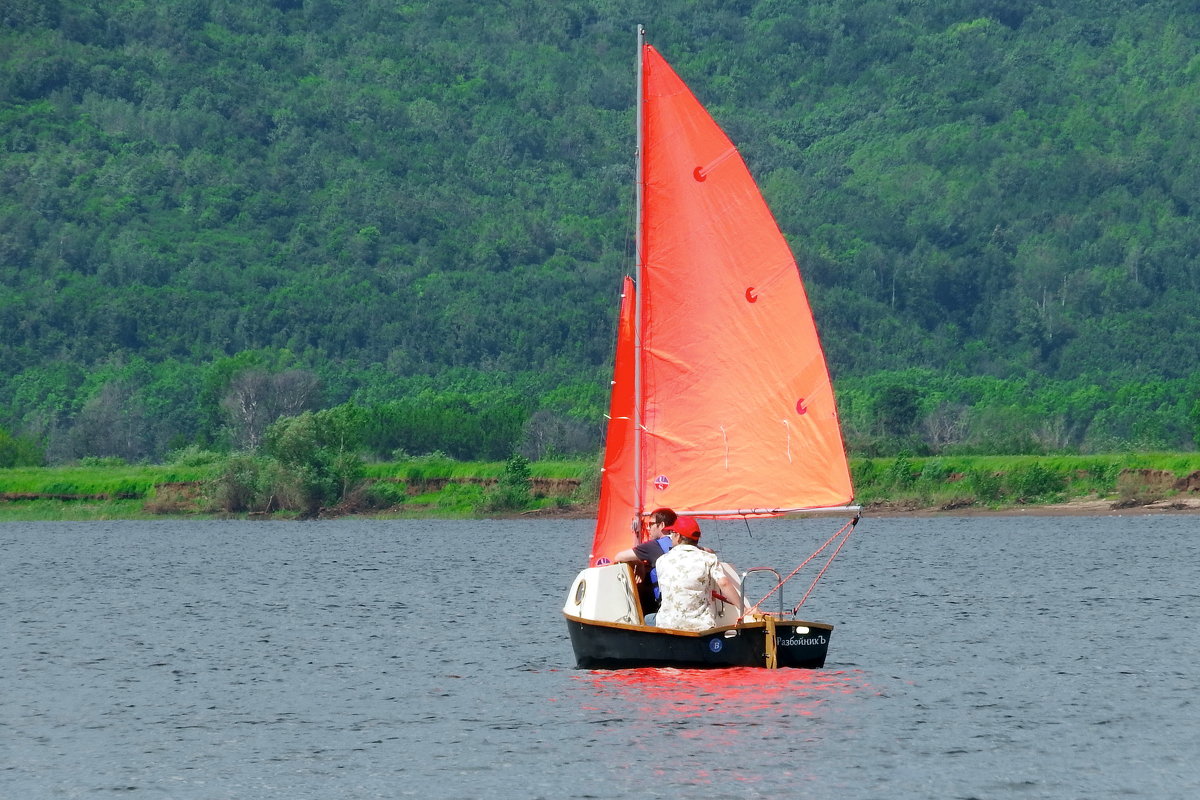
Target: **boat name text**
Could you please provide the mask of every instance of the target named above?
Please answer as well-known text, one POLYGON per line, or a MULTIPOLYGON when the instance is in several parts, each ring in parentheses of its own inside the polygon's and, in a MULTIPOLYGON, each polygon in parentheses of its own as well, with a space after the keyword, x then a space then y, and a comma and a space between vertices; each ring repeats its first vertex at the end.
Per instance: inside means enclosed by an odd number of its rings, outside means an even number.
POLYGON ((786 639, 776 636, 778 646, 799 646, 822 645, 827 644, 827 639, 822 635, 799 638, 793 636, 786 639))

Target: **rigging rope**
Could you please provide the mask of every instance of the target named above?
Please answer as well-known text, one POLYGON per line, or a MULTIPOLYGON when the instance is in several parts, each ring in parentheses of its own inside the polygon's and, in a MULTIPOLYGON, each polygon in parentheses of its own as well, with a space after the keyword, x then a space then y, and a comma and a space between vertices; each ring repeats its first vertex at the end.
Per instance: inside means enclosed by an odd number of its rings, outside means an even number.
POLYGON ((857 514, 852 520, 848 522, 799 565, 788 575, 781 580, 756 603, 753 607, 761 607, 762 603, 770 597, 797 574, 809 563, 840 537, 840 542, 815 578, 799 603, 792 609, 793 616, 807 599, 819 581, 845 544, 862 516, 857 514))
POLYGON ((793 607, 792 614, 796 614, 812 592, 818 582, 835 559, 855 528, 860 517, 856 517, 845 527, 849 527, 845 534, 831 555, 797 605, 793 607))

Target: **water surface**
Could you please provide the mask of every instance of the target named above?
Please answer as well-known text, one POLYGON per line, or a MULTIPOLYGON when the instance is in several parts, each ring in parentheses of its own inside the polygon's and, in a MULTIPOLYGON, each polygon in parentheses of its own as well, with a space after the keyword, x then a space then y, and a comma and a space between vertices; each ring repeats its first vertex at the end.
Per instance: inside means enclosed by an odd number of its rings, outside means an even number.
MULTIPOLYGON (((444 521, 0 523, 0 798, 393 798, 628 798, 682 796, 857 798, 1192 798, 1200 795, 1200 709, 1196 708, 1200 586, 1197 517, 866 519, 805 607, 807 616, 836 624, 826 670, 576 671, 560 612, 563 595, 586 553, 590 521, 444 521)), ((821 520, 756 523, 748 539, 741 524, 705 525, 705 541, 741 566, 794 566, 837 527, 821 520)))

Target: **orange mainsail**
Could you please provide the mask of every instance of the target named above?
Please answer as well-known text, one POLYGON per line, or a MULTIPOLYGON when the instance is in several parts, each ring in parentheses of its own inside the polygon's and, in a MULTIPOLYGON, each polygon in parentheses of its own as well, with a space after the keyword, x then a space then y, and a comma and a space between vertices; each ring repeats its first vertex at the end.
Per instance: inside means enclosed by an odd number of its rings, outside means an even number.
POLYGON ((589 564, 601 563, 636 542, 632 518, 660 506, 701 517, 765 516, 797 510, 846 506, 853 494, 831 382, 796 262, 738 151, 666 61, 650 45, 642 45, 642 243, 636 297, 641 311, 627 315, 641 322, 639 331, 622 312, 616 373, 601 496, 601 511, 589 564))

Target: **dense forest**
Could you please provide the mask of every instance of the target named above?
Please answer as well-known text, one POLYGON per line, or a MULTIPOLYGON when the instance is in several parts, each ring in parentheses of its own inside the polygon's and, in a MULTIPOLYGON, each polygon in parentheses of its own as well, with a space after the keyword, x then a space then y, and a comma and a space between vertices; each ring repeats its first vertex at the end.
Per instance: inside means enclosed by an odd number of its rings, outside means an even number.
POLYGON ((342 406, 370 424, 364 439, 378 456, 441 451, 464 459, 592 453, 599 444, 620 276, 631 268, 635 27, 638 22, 739 145, 796 253, 827 349, 851 448, 859 454, 1192 448, 1200 419, 1200 124, 1200 6, 1168 0, 812 0, 521 1, 273 0, 3 0, 0 24, 0 463, 102 456, 152 460, 184 447, 254 448, 274 418, 342 406))

